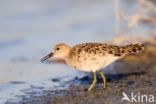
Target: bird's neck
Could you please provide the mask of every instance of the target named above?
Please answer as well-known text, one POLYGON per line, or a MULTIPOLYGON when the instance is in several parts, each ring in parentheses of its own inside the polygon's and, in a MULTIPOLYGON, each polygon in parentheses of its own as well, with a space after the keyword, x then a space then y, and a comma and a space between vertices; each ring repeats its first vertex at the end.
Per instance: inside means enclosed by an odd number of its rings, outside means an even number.
POLYGON ((69 47, 70 48, 66 50, 65 53, 62 58, 65 60, 69 59, 70 55, 70 52, 71 48, 69 47))

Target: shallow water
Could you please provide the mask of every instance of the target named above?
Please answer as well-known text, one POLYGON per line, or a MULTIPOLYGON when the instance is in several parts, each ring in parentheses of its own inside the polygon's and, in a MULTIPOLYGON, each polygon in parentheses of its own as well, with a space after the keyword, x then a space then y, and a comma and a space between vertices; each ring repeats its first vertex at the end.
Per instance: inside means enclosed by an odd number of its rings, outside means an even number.
MULTIPOLYGON (((47 0, 43 1, 41 0, 27 1, 16 0, 12 1, 0 1, 1 8, 0 11, 0 29, 1 27, 0 36, 0 104, 10 100, 17 100, 21 99, 16 96, 26 94, 24 90, 25 89, 33 88, 31 86, 47 88, 55 88, 60 85, 63 81, 67 81, 77 76, 83 77, 84 73, 73 69, 64 64, 58 64, 54 63, 48 64, 44 63, 40 63, 40 59, 51 51, 54 45, 61 42, 66 43, 72 46, 79 43, 88 42, 106 42, 114 38, 114 34, 115 23, 114 6, 114 0, 84 1, 75 0, 77 1, 71 1, 66 2, 62 0, 47 0), (61 81, 51 81, 56 78, 61 81)), ((122 1, 120 5, 120 9, 125 12, 132 14, 138 9, 137 3, 133 1, 129 3, 131 3, 131 9, 127 1, 122 1)), ((149 34, 151 29, 143 25, 136 31, 143 36, 149 34)))

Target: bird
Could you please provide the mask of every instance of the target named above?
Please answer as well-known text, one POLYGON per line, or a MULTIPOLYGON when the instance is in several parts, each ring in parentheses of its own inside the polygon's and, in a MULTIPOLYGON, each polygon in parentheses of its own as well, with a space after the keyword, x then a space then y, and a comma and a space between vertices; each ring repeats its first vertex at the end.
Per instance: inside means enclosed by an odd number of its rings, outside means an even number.
POLYGON ((94 79, 91 85, 88 90, 89 92, 93 88, 97 81, 96 74, 96 72, 99 72, 103 80, 103 87, 106 88, 106 78, 102 72, 101 70, 111 64, 117 60, 122 58, 126 55, 128 54, 142 52, 140 51, 144 50, 144 44, 139 43, 135 44, 123 45, 117 45, 105 43, 96 43, 90 42, 92 43, 83 43, 76 45, 72 47, 64 43, 60 43, 54 46, 53 51, 41 59, 41 62, 43 62, 48 59, 52 57, 55 57, 63 59, 67 64, 73 68, 83 71, 89 72, 93 72, 94 74, 94 79))

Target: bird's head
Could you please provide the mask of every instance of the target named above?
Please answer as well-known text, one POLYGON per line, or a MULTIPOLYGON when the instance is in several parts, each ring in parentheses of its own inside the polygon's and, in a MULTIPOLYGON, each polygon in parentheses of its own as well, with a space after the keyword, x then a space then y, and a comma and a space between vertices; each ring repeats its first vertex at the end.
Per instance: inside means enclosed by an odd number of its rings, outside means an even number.
POLYGON ((41 63, 42 62, 46 60, 51 57, 56 57, 64 59, 67 57, 70 51, 71 47, 63 43, 62 43, 55 45, 55 46, 53 50, 53 52, 52 52, 44 57, 44 58, 41 59, 41 63))

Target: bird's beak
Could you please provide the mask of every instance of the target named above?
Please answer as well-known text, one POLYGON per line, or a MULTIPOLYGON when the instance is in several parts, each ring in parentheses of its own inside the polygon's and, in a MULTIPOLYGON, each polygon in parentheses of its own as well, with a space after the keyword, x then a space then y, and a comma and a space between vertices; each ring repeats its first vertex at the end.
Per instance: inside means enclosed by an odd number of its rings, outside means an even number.
POLYGON ((41 59, 41 62, 43 62, 51 57, 53 57, 53 53, 51 53, 47 55, 41 59))

